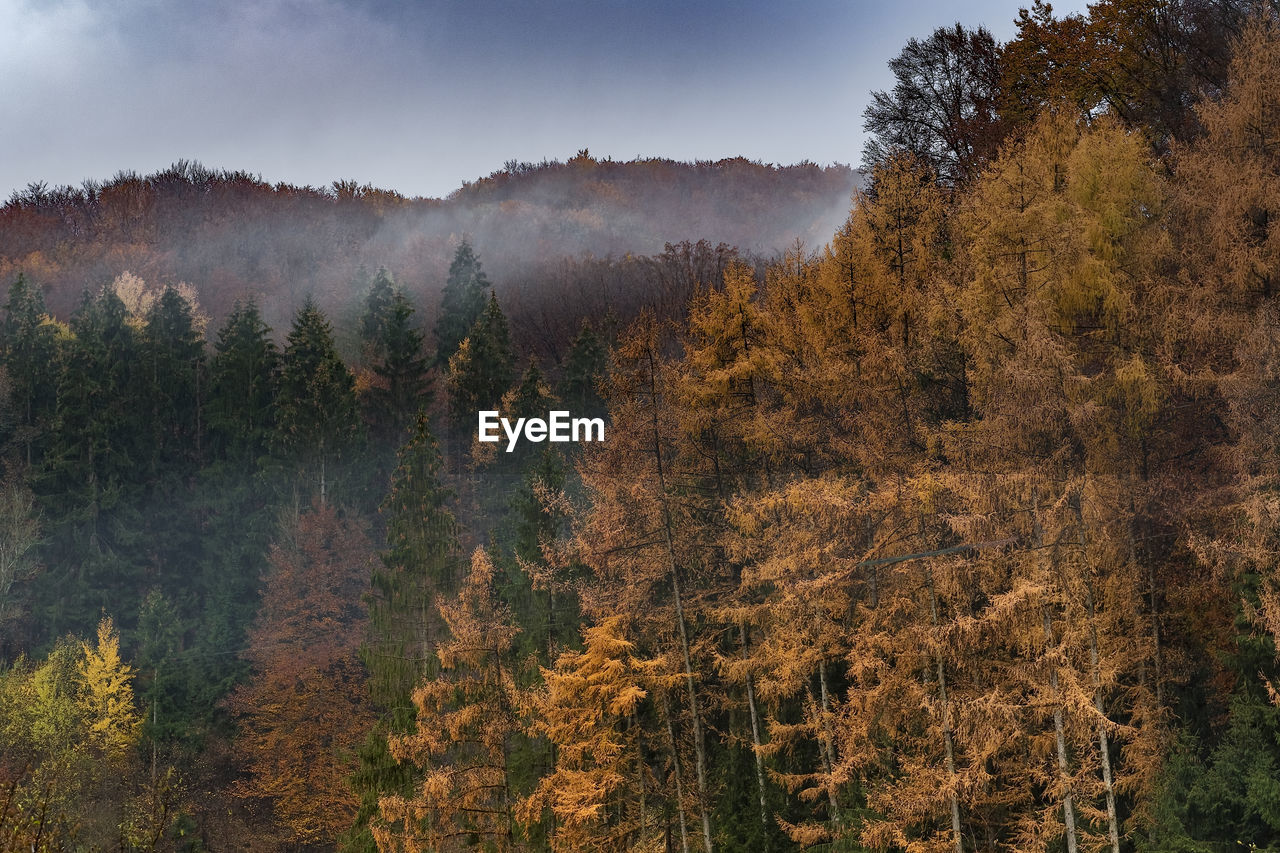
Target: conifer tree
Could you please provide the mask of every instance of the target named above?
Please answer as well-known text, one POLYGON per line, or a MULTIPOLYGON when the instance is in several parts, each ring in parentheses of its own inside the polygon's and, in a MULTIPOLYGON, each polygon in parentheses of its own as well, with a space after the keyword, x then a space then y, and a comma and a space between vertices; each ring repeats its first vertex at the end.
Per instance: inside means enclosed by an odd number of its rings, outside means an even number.
POLYGON ((496 409, 511 383, 516 359, 510 340, 509 326, 495 296, 491 293, 482 313, 449 361, 449 387, 450 407, 456 423, 469 422, 478 410, 496 409))
POLYGON ((351 451, 360 434, 353 376, 336 352, 330 323, 309 296, 295 318, 282 359, 277 407, 277 439, 282 447, 306 467, 313 469, 319 501, 327 502, 330 483, 336 463, 351 451))
POLYGON ((359 336, 362 357, 366 363, 377 363, 387 356, 384 346, 384 339, 386 332, 386 325, 392 313, 392 305, 399 290, 396 286, 393 278, 385 267, 379 267, 369 285, 359 323, 359 336))
POLYGON ((378 354, 372 368, 379 381, 367 390, 369 412, 378 432, 397 441, 407 434, 418 413, 431 400, 426 359, 422 352, 423 337, 413 324, 414 307, 403 293, 397 290, 391 297, 378 331, 376 350, 378 354))
POLYGON ((274 427, 276 387, 279 353, 254 299, 238 302, 223 327, 219 330, 210 370, 210 388, 207 407, 209 426, 216 453, 239 459, 254 460, 267 450, 274 427))
POLYGON ((424 414, 419 415, 414 435, 402 449, 383 510, 387 517, 387 548, 372 573, 369 600, 369 634, 360 652, 368 670, 371 699, 382 715, 361 749, 361 765, 352 781, 362 800, 355 828, 345 841, 344 850, 372 850, 374 840, 368 825, 376 818, 378 798, 390 795, 409 796, 422 773, 415 766, 390 757, 387 737, 413 733, 416 713, 412 700, 413 688, 438 672, 436 648, 448 635, 438 611, 441 597, 452 593, 458 582, 457 542, 454 517, 447 507, 449 493, 441 483, 441 458, 424 414))
POLYGON ((23 461, 29 467, 38 461, 43 434, 49 429, 55 406, 58 328, 46 312, 42 292, 20 274, 9 289, 3 325, 0 329, 0 353, 10 386, 10 395, 17 421, 12 439, 20 448, 23 461))
POLYGON ((465 238, 456 250, 442 294, 442 301, 435 329, 436 347, 436 363, 442 370, 446 367, 485 309, 485 295, 490 289, 490 285, 469 242, 465 238))
POLYGON ((195 462, 194 457, 201 445, 201 385, 205 368, 203 343, 193 324, 191 306, 175 289, 166 287, 146 315, 140 342, 147 408, 150 426, 150 468, 153 477, 172 471, 180 476, 195 462))
POLYGON ((607 367, 607 352, 588 320, 584 318, 581 328, 571 344, 565 359, 560 396, 576 415, 594 414, 602 410, 603 403, 598 391, 598 385, 603 378, 607 367))
POLYGON ((497 572, 485 550, 477 548, 456 602, 439 601, 439 609, 450 635, 436 650, 441 668, 435 678, 424 681, 414 691, 413 699, 418 714, 414 732, 390 737, 390 750, 395 759, 416 764, 424 774, 410 797, 393 794, 380 800, 382 822, 373 829, 380 851, 461 850, 474 841, 498 852, 514 849, 518 833, 508 767, 512 741, 523 729, 517 710, 523 703, 509 666, 509 655, 518 632, 509 609, 497 596, 497 572))
POLYGON ((362 598, 373 560, 364 522, 317 501, 310 510, 287 522, 271 550, 271 567, 246 656, 253 674, 228 697, 227 706, 238 719, 244 768, 249 775, 235 790, 242 797, 270 802, 294 844, 331 843, 355 819, 358 803, 346 780, 353 769, 359 734, 373 723, 365 694, 365 677, 356 653, 367 626, 362 598))

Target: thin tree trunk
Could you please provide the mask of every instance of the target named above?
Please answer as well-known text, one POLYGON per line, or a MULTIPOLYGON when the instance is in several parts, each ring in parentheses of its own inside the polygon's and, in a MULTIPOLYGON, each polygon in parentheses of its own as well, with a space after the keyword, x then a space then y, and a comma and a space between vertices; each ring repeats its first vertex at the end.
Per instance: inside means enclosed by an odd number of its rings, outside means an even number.
MULTIPOLYGON (((1071 792, 1069 764, 1066 752, 1063 715, 1063 707, 1058 703, 1053 714, 1058 767, 1064 788, 1063 799, 1063 809, 1068 853, 1077 853, 1078 843, 1076 831, 1074 806, 1071 792)), ((1033 514, 1033 547, 1036 551, 1043 545, 1043 529, 1039 521, 1038 500, 1038 492, 1033 486, 1032 490, 1033 514)), ((1043 626, 1047 650, 1054 642, 1050 612, 1047 605, 1042 605, 1043 626)), ((1056 702, 1058 697, 1059 683, 1056 667, 1051 666, 1049 674, 1050 686, 1056 702)))
POLYGON ((684 853, 690 853, 686 818, 683 797, 682 773, 680 765, 678 745, 676 740, 669 701, 664 691, 663 694, 663 704, 671 750, 676 789, 678 819, 681 841, 681 848, 684 853))
MULTIPOLYGON (((1078 846, 1076 833, 1074 808, 1070 785, 1070 774, 1065 742, 1063 716, 1063 706, 1057 705, 1053 713, 1058 764, 1060 775, 1064 786, 1063 807, 1068 853, 1077 853, 1078 846)), ((1042 609, 1044 630, 1047 645, 1053 645, 1053 636, 1050 615, 1047 606, 1042 609)), ((1055 700, 1058 698, 1059 681, 1056 667, 1050 667, 1050 684, 1055 700)))
MULTIPOLYGON (((1103 702, 1099 658, 1095 603, 1092 591, 1091 577, 1085 577, 1085 590, 1089 632, 1089 644, 1091 672, 1094 690, 1093 701, 1099 717, 1098 738, 1107 809, 1109 837, 1113 853, 1120 853, 1119 835, 1112 767, 1109 750, 1109 740, 1106 728, 1107 719, 1103 702)), ((1087 542, 1080 499, 1078 495, 1074 507, 1078 528, 1078 541, 1086 574, 1090 572, 1086 556, 1087 542)), ((1130 527, 1130 545, 1132 549, 1132 535, 1130 527)))
MULTIPOLYGON (((952 830, 956 853, 964 853, 960 811, 957 790, 957 776, 954 757, 954 748, 951 727, 949 701, 946 685, 944 661, 940 651, 936 649, 935 657, 942 714, 945 759, 948 778, 950 814, 952 830)), ((926 561, 924 569, 929 598, 932 627, 939 628, 939 617, 932 573, 926 561)))
MULTIPOLYGON (((769 851, 769 823, 762 752, 762 742, 758 710, 756 702, 753 676, 748 672, 746 678, 746 689, 750 715, 753 740, 753 755, 755 764, 759 794, 760 816, 764 833, 764 850, 769 851)), ((739 622, 740 643, 744 660, 748 659, 748 639, 744 623, 739 622)))
POLYGON ((819 657, 820 707, 816 708, 820 729, 820 743, 826 767, 827 782, 826 786, 830 811, 830 817, 833 827, 838 827, 841 822, 838 800, 833 779, 836 765, 836 760, 833 745, 834 737, 828 722, 830 711, 829 691, 826 674, 825 661, 819 657))
POLYGON ((708 808, 705 740, 701 722, 693 671, 678 568, 675 553, 670 508, 668 504, 660 434, 657 417, 656 360, 651 349, 648 353, 652 433, 658 483, 662 506, 663 530, 673 593, 694 737, 695 761, 699 799, 706 853, 713 853, 714 849, 708 808))

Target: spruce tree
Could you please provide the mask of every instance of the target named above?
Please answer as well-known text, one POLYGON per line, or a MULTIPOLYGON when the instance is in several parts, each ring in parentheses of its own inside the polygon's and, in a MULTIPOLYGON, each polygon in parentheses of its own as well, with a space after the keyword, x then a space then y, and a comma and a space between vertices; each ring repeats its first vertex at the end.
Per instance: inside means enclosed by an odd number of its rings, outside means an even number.
POLYGON ((191 306, 174 288, 166 288, 148 313, 141 338, 143 366, 142 386, 146 397, 145 410, 149 416, 150 466, 153 478, 163 474, 162 468, 171 467, 174 473, 184 473, 194 461, 194 453, 200 444, 200 388, 204 365, 203 341, 194 326, 191 306))
POLYGON ((359 326, 359 335, 362 355, 366 362, 378 362, 387 355, 384 349, 386 326, 390 318, 398 292, 392 276, 385 267, 379 267, 370 284, 365 298, 359 326))
POLYGON ((263 320, 255 300, 238 302, 218 335, 211 367, 211 384, 207 408, 210 432, 216 454, 252 460, 266 452, 273 429, 279 352, 269 336, 271 329, 263 320))
POLYGON ((47 315, 41 290, 28 282, 20 273, 10 288, 2 327, 3 336, 0 355, 10 383, 10 397, 16 422, 10 440, 20 448, 23 461, 29 466, 38 461, 42 435, 47 429, 55 407, 57 327, 47 315))
POLYGON ((597 391, 597 385, 605 374, 608 358, 606 349, 588 321, 584 318, 580 331, 571 344, 565 362, 561 395, 564 401, 575 414, 597 413, 603 410, 603 403, 597 391))
POLYGON ((360 654, 368 670, 371 697, 380 714, 379 722, 369 734, 360 752, 360 767, 351 782, 362 800, 357 820, 342 849, 349 851, 374 851, 370 824, 378 814, 378 798, 390 794, 409 796, 420 774, 416 768, 390 757, 387 736, 413 733, 416 713, 411 694, 415 686, 436 671, 435 649, 446 633, 438 609, 438 598, 454 591, 458 570, 457 538, 455 520, 447 505, 451 496, 441 483, 442 460, 425 414, 419 414, 413 437, 402 447, 383 511, 387 516, 387 549, 372 572, 369 606, 370 629, 360 654))
POLYGON ((309 296, 299 311, 288 336, 282 364, 277 412, 277 437, 282 448, 304 467, 314 469, 321 504, 326 504, 333 464, 351 449, 360 432, 353 376, 336 352, 331 325, 309 296))
POLYGON ((440 312, 435 328, 435 335, 437 343, 436 363, 442 368, 446 366, 485 308, 485 293, 490 290, 490 285, 469 242, 465 238, 456 250, 442 295, 440 312))
POLYGON ((380 381, 368 390, 368 406, 370 419, 379 433, 398 442, 405 436, 419 411, 430 400, 427 362, 422 353, 423 337, 411 320, 416 309, 402 292, 397 291, 393 295, 376 341, 378 357, 372 368, 380 381))
POLYGON ((508 324, 495 296, 491 294, 483 312, 449 363, 449 388, 451 409, 457 421, 464 421, 475 416, 475 411, 483 409, 496 409, 511 381, 515 363, 515 355, 512 349, 508 324))

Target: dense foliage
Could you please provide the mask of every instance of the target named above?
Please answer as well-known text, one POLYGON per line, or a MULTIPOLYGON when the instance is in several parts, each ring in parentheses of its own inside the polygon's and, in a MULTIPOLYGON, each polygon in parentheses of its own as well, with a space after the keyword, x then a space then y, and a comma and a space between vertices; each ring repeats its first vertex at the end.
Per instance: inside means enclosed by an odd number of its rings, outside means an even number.
MULTIPOLYGON (((870 183, 819 252, 799 244, 766 264, 702 242, 671 245, 659 257, 565 261, 564 282, 645 281, 655 285, 535 307, 481 263, 482 241, 458 240, 424 311, 394 265, 355 275, 358 291, 335 320, 317 298, 241 297, 212 324, 198 300, 220 283, 162 287, 115 268, 62 319, 45 304, 50 269, 31 260, 46 233, 34 225, 0 319, 0 850, 557 850, 1211 851, 1273 849, 1280 834, 1280 577, 1274 558, 1280 530, 1280 306, 1280 20, 1265 8, 1108 0, 1062 20, 1041 4, 1023 14, 1010 44, 956 25, 909 43, 868 114, 870 183), (559 406, 608 418, 605 442, 502 450, 473 441, 477 407, 529 418, 559 406)), ((510 202, 520 185, 584 171, 632 174, 583 154, 566 164, 514 165, 456 195, 510 202)), ((396 197, 342 185, 324 203, 406 205, 396 197)), ((30 224, 42 205, 15 198, 4 215, 30 224)), ((146 245, 146 215, 113 223, 146 245)))

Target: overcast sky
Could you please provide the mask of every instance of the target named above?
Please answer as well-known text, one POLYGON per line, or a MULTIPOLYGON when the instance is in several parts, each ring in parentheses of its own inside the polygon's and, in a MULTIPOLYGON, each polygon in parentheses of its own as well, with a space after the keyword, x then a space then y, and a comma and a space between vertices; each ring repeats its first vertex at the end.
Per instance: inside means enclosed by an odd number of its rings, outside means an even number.
MULTIPOLYGON (((414 195, 440 196, 513 160, 566 159, 583 147, 598 157, 661 156, 684 160, 741 156, 773 163, 859 163, 862 143, 861 118, 870 91, 890 86, 886 65, 907 39, 955 22, 987 26, 999 40, 1013 35, 1018 0, 934 0, 883 3, 828 0, 751 0, 747 2, 642 2, 638 0, 427 0, 405 4, 376 0, 260 0, 234 3, 217 0, 0 0, 0 199, 36 180, 54 185, 109 178, 120 170, 154 172, 183 157, 216 168, 243 169, 273 181, 324 186, 341 177, 414 195)), ((1085 4, 1054 3, 1059 14, 1085 4)))

